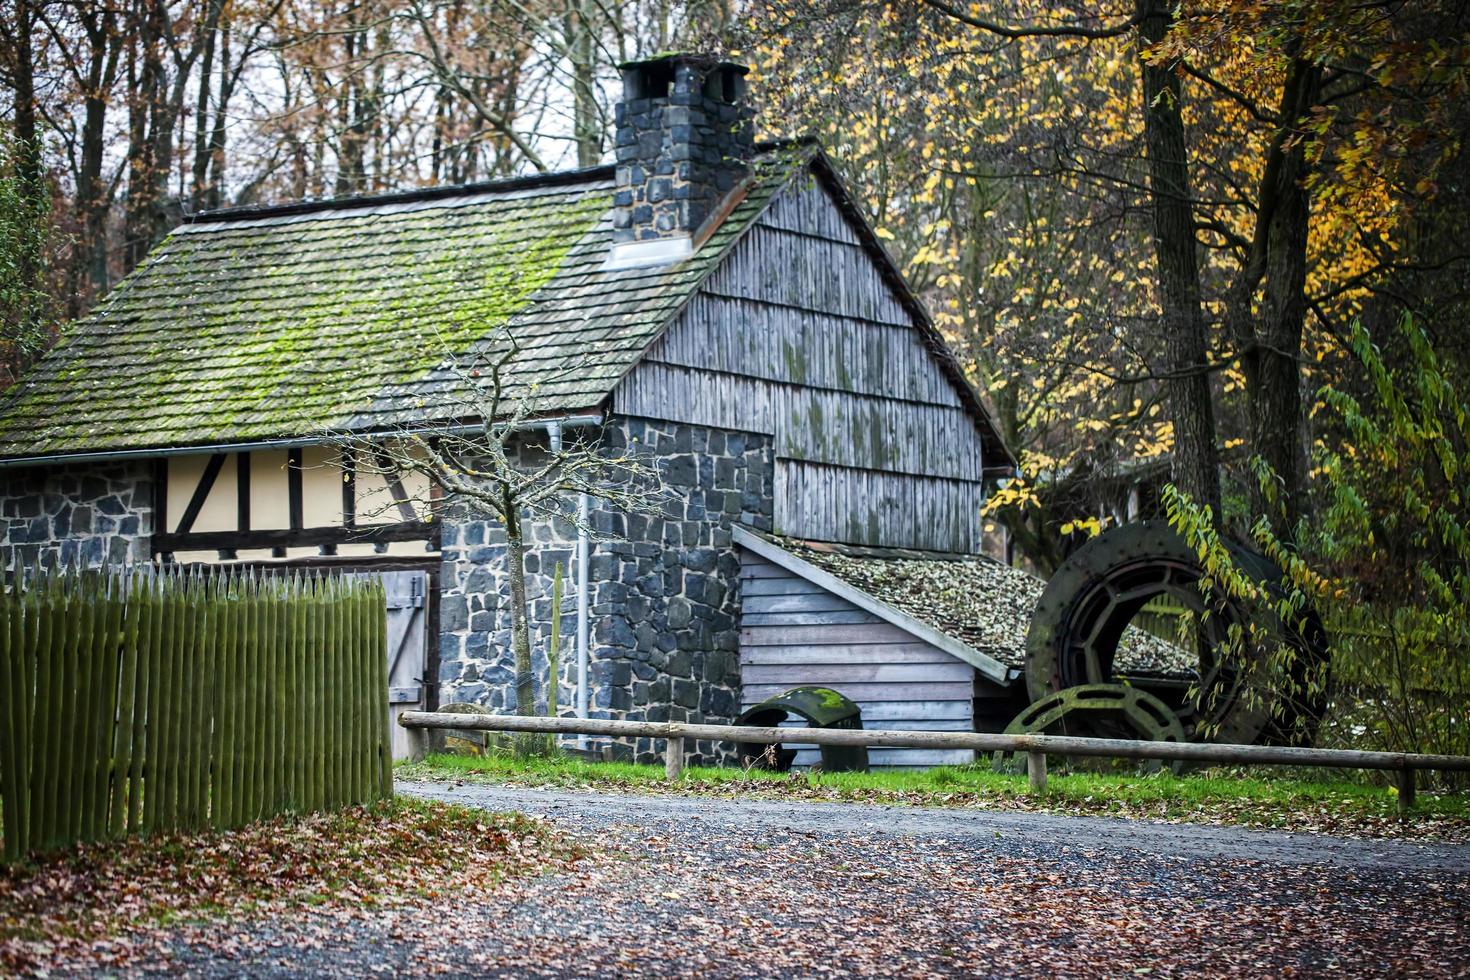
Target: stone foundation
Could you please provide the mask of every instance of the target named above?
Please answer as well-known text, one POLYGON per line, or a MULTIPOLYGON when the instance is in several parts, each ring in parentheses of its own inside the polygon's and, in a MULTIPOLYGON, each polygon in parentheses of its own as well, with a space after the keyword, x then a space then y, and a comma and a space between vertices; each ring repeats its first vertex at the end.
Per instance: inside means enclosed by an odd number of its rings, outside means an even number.
POLYGON ((144 461, 107 464, 31 468, 0 471, 0 568, 52 565, 98 564, 148 560, 148 539, 152 529, 152 482, 150 465, 144 461))

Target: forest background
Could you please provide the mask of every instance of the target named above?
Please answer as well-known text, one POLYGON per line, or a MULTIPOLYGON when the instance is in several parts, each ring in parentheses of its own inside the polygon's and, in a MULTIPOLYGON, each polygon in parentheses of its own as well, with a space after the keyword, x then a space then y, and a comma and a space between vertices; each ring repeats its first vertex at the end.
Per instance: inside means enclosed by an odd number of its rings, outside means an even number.
POLYGON ((1467 3, 1450 0, 1075 0, 1062 4, 1025 0, 311 0, 5 0, 0 15, 0 385, 7 388, 189 211, 467 182, 606 161, 620 61, 675 48, 719 52, 751 66, 763 137, 815 136, 831 154, 994 412, 1022 472, 993 491, 985 515, 993 551, 1045 575, 1100 529, 1135 518, 1168 515, 1203 545, 1216 529, 1251 541, 1287 567, 1295 601, 1317 605, 1335 638, 1337 703, 1329 738, 1449 752, 1470 749, 1470 421, 1466 317, 1470 310, 1470 48, 1467 3))

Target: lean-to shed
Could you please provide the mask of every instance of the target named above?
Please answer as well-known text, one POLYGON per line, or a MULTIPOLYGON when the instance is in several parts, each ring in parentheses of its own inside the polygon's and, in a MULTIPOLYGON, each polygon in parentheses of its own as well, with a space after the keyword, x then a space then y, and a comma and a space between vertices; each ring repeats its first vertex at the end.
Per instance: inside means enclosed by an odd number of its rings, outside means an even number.
MULTIPOLYGON (((794 686, 810 685, 836 689, 860 705, 865 728, 1000 732, 1027 703, 1024 679, 1026 636, 1044 581, 984 556, 843 545, 782 538, 737 527, 734 537, 740 556, 742 601, 740 644, 743 709, 794 686)), ((1174 700, 1192 675, 1193 665, 1180 648, 1131 627, 1120 642, 1114 669, 1119 678, 1174 700)), ((960 764, 975 761, 969 751, 872 749, 868 754, 871 766, 960 764)), ((796 765, 811 765, 816 754, 807 749, 797 755, 796 765)))

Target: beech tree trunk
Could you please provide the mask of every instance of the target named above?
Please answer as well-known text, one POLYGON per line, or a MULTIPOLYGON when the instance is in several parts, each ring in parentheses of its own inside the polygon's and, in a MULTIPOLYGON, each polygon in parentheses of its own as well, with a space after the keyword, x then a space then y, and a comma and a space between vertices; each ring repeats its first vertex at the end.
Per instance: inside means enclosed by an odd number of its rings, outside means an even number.
MULTIPOLYGON (((1197 246, 1184 126, 1180 106, 1181 83, 1170 65, 1152 63, 1140 57, 1145 106, 1144 127, 1167 366, 1170 415, 1174 428, 1172 476, 1175 484, 1200 504, 1209 505, 1218 520, 1221 504, 1218 449, 1207 359, 1206 331, 1201 308, 1197 246)), ((1162 40, 1169 26, 1170 8, 1166 0, 1136 0, 1142 46, 1146 48, 1162 40)))
POLYGON ((157 187, 156 175, 161 165, 156 155, 158 145, 155 129, 163 100, 164 72, 162 61, 163 27, 159 19, 165 15, 159 4, 143 3, 136 7, 129 26, 131 41, 128 60, 129 110, 128 146, 128 175, 123 256, 124 274, 139 262, 152 244, 157 187))
POLYGON ((37 137, 33 50, 34 43, 34 24, 30 0, 18 0, 15 12, 14 34, 5 33, 11 47, 14 115, 13 130, 16 141, 16 163, 17 175, 28 196, 41 190, 43 173, 40 144, 37 137))
POLYGON ((1306 463, 1302 437, 1304 424, 1299 360, 1307 308, 1305 295, 1310 202, 1306 181, 1310 167, 1305 140, 1298 130, 1320 97, 1322 72, 1320 66, 1298 59, 1291 64, 1282 92, 1281 129, 1272 144, 1261 195, 1263 206, 1256 234, 1263 240, 1264 261, 1261 266, 1265 279, 1260 309, 1242 359, 1251 418, 1252 449, 1270 466, 1278 481, 1279 507, 1274 509, 1254 481, 1254 513, 1269 518, 1278 535, 1289 537, 1304 507, 1306 463))
POLYGON ((518 502, 508 490, 503 494, 502 515, 507 537, 507 566, 511 595, 511 638, 518 714, 529 716, 535 714, 535 694, 526 600, 527 593, 525 577, 524 548, 518 502))
POLYGON ((104 160, 106 111, 117 76, 122 46, 121 33, 117 30, 115 9, 108 5, 98 5, 86 13, 82 20, 86 36, 85 76, 79 76, 83 91, 84 116, 80 144, 79 162, 74 175, 77 205, 82 231, 74 262, 69 290, 68 316, 77 317, 87 307, 89 298, 104 292, 109 282, 107 216, 112 200, 112 185, 101 177, 104 160))
POLYGON ((602 125, 594 89, 594 35, 590 0, 575 0, 565 16, 567 46, 571 56, 574 106, 574 137, 579 168, 595 166, 601 158, 602 125))
MULTIPOLYGON (((224 5, 223 0, 209 0, 202 29, 202 57, 196 101, 194 127, 194 150, 191 168, 191 205, 196 211, 219 206, 210 201, 209 184, 209 173, 211 153, 209 120, 216 45, 224 5)), ((228 74, 229 67, 226 59, 220 70, 222 78, 228 74)), ((216 110, 222 119, 223 107, 217 106, 216 110)))

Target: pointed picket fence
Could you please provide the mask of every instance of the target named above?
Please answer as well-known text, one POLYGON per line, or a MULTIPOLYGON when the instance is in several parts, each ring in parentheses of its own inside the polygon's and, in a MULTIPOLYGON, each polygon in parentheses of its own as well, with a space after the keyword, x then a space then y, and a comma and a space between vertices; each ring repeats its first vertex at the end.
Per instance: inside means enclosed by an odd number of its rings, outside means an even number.
POLYGON ((373 580, 301 575, 263 576, 151 570, 44 572, 8 586, 0 598, 0 800, 5 861, 79 842, 142 832, 233 827, 275 813, 326 809, 386 797, 393 791, 387 705, 386 606, 381 585, 373 580))

